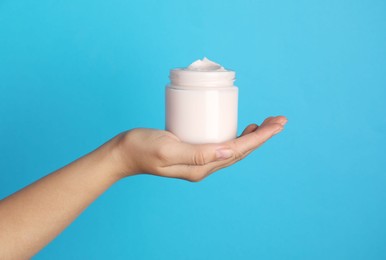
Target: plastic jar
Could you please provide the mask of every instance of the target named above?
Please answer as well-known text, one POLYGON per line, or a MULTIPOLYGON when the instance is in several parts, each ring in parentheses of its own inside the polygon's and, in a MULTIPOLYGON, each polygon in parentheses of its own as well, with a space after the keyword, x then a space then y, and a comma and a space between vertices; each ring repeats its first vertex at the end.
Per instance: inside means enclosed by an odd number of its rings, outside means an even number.
POLYGON ((227 70, 218 64, 205 58, 202 60, 198 60, 186 68, 179 68, 170 70, 170 83, 166 88, 166 129, 174 134, 182 141, 195 144, 206 143, 218 143, 227 141, 236 138, 237 134, 238 94, 238 88, 233 85, 235 78, 235 72, 231 70, 227 70))

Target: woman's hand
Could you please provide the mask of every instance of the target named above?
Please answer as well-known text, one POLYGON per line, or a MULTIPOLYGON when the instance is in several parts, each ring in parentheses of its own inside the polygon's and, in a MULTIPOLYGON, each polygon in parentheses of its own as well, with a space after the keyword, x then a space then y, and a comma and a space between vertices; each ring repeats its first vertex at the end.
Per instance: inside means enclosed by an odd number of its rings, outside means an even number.
POLYGON ((117 146, 118 148, 119 173, 121 177, 129 176, 140 173, 147 173, 167 177, 184 179, 190 181, 196 182, 201 180, 210 174, 222 168, 229 166, 242 159, 273 136, 281 131, 288 120, 284 116, 268 117, 260 126, 252 124, 245 128, 240 137, 230 141, 218 144, 204 144, 194 145, 181 142, 177 137, 170 132, 152 129, 140 128, 134 129, 123 133, 118 136, 117 146))
POLYGON ((31 257, 35 254, 55 237, 77 217, 86 207, 108 188, 121 178, 139 173, 148 173, 166 177, 179 178, 191 181, 200 181, 211 173, 234 163, 242 159, 274 135, 282 130, 284 125, 287 121, 284 116, 267 118, 260 127, 254 124, 248 126, 240 137, 230 141, 219 144, 211 144, 193 145, 181 142, 178 138, 169 132, 149 129, 135 129, 121 134, 92 152, 56 171, 0 201, 0 259, 26 259, 31 257))

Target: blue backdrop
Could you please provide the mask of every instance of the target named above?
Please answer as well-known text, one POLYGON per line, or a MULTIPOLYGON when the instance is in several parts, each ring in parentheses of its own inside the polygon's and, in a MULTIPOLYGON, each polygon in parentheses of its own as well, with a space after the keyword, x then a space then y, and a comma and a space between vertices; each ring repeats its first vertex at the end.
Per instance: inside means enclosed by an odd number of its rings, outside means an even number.
POLYGON ((148 0, 22 1, 1 0, 0 9, 0 198, 4 197, 88 152, 121 131, 136 127, 164 128, 164 87, 168 80, 168 69, 184 65, 204 56, 235 70, 240 91, 239 131, 249 123, 260 122, 268 115, 284 114, 290 119, 285 131, 240 163, 217 173, 200 183, 143 176, 128 178, 115 185, 86 210, 69 228, 37 255, 35 259, 386 259, 386 2, 381 0, 345 1, 328 0, 270 1, 225 0, 165 1, 148 0))

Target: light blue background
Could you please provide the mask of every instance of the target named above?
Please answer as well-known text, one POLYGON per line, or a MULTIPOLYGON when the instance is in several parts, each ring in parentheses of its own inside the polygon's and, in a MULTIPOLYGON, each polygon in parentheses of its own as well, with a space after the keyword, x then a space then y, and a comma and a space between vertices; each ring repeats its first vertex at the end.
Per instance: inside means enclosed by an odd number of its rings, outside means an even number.
POLYGON ((121 131, 136 127, 164 128, 164 89, 170 68, 187 65, 196 59, 206 56, 236 71, 240 90, 239 131, 249 123, 260 122, 268 115, 285 114, 289 120, 286 130, 243 161, 198 183, 144 176, 128 178, 115 185, 86 210, 68 229, 37 255, 35 259, 386 259, 386 2, 381 0, 345 1, 322 0, 316 1, 220 1, 204 0, 188 1, 156 0, 68 1, 21 1, 1 0, 0 8, 0 198, 4 197, 86 153, 121 131))

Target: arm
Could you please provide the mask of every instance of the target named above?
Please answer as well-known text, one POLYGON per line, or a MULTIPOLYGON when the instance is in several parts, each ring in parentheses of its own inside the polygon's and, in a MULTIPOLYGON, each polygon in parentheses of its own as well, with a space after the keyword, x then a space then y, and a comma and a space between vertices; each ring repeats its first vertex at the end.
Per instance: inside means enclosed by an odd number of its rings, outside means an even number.
POLYGON ((169 132, 150 129, 135 129, 118 135, 94 151, 66 166, 48 175, 23 189, 0 201, 0 259, 22 259, 31 257, 40 250, 53 239, 64 229, 91 203, 101 194, 118 180, 125 177, 140 173, 148 173, 166 177, 179 178, 191 181, 200 181, 211 173, 234 163, 242 159, 274 135, 282 130, 287 120, 283 117, 270 117, 264 121, 260 127, 254 124, 247 127, 239 138, 222 144, 214 144, 192 145, 180 142, 178 138, 169 132))

